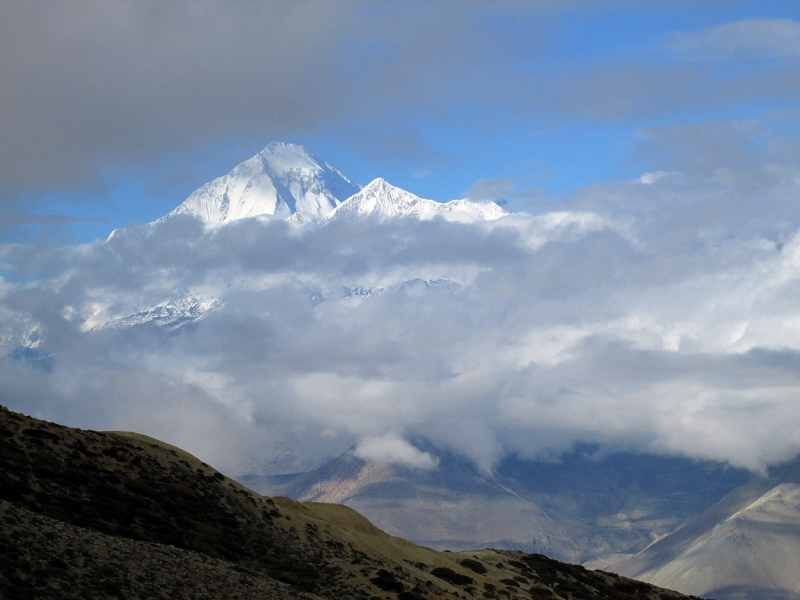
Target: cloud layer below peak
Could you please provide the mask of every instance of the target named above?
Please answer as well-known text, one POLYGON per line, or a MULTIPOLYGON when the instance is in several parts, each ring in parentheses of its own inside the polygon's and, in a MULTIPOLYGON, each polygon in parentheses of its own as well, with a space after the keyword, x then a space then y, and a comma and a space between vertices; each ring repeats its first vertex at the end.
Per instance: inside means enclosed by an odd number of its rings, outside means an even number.
MULTIPOLYGON (((356 445, 358 456, 380 463, 435 469, 433 459, 407 441, 421 439, 468 457, 487 471, 510 452, 527 458, 551 458, 579 443, 595 443, 606 451, 626 449, 718 460, 757 470, 800 453, 800 304, 800 207, 797 203, 800 168, 771 151, 780 140, 774 139, 750 153, 746 170, 715 162, 693 170, 676 159, 656 176, 591 186, 563 199, 557 210, 512 214, 492 222, 454 223, 439 219, 357 220, 296 227, 280 220, 245 219, 209 232, 190 216, 170 219, 143 243, 109 250, 106 242, 74 247, 5 247, 5 257, 15 262, 17 280, 2 283, 3 356, 0 360, 0 401, 16 409, 86 427, 140 430, 180 445, 234 472, 290 452, 296 468, 356 445), (177 306, 205 312, 201 318, 164 326, 177 306), (135 322, 155 314, 161 321, 135 322)), ((676 146, 698 134, 711 145, 717 132, 735 158, 728 134, 713 130, 653 131, 676 146)))

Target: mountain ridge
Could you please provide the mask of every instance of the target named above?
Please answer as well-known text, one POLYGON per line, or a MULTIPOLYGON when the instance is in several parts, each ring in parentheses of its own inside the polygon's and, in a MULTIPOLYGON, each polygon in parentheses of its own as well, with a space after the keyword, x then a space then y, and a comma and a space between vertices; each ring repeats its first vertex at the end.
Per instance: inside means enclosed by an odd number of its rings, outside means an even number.
POLYGON ((300 145, 273 141, 256 155, 238 164, 229 172, 201 186, 169 213, 150 223, 125 227, 112 231, 107 241, 137 233, 149 235, 154 227, 182 215, 196 217, 207 231, 247 218, 280 218, 301 223, 329 221, 377 214, 384 218, 403 216, 425 219, 441 216, 452 221, 467 222, 495 220, 509 214, 495 202, 460 199, 443 202, 421 198, 378 177, 365 186, 354 184, 338 170, 300 145))
POLYGON ((113 230, 103 244, 103 248, 122 261, 130 254, 141 254, 149 240, 165 226, 187 216, 200 225, 193 234, 198 237, 246 219, 279 219, 300 227, 313 224, 324 225, 337 221, 356 221, 378 216, 382 220, 405 217, 427 220, 438 216, 452 222, 471 223, 496 220, 509 214, 496 203, 463 199, 442 202, 421 198, 412 193, 392 185, 379 177, 363 187, 348 180, 341 172, 299 145, 281 142, 271 142, 261 152, 237 165, 229 172, 203 185, 167 214, 149 223, 131 225, 113 230))
POLYGON ((721 600, 731 600, 763 598, 793 600, 800 598, 800 561, 795 550, 800 544, 800 458, 771 470, 768 476, 757 478, 735 489, 699 516, 674 532, 659 539, 636 555, 621 558, 604 568, 628 576, 696 594, 709 594, 721 600))
POLYGON ((384 178, 377 178, 365 186, 358 192, 344 201, 329 213, 323 217, 323 221, 330 221, 345 218, 362 218, 373 215, 379 215, 383 218, 401 217, 414 217, 424 221, 439 216, 452 221, 470 222, 477 220, 495 220, 509 214, 497 204, 490 202, 476 202, 468 200, 453 200, 444 203, 422 198, 390 184, 384 178))

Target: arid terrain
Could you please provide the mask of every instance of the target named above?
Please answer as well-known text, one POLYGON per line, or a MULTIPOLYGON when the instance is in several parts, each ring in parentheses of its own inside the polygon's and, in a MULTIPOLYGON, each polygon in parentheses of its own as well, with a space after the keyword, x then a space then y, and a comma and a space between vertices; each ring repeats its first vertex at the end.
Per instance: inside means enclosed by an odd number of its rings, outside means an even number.
POLYGON ((602 568, 693 594, 700 594, 723 600, 755 599, 762 600, 797 600, 800 596, 798 577, 800 561, 797 551, 800 540, 800 459, 796 458, 779 467, 772 468, 766 476, 756 478, 731 492, 697 518, 633 556, 622 556, 602 568))

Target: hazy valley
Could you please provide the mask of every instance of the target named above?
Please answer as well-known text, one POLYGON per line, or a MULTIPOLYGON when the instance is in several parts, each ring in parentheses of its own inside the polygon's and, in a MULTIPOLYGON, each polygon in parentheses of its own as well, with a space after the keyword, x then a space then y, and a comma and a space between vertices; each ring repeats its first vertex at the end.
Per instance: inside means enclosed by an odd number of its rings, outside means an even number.
POLYGON ((436 469, 411 469, 406 467, 372 464, 348 452, 316 470, 298 474, 269 476, 243 475, 240 479, 262 493, 285 495, 299 500, 344 503, 362 513, 387 532, 433 548, 466 549, 483 546, 540 552, 567 562, 580 563, 611 554, 636 552, 704 510, 735 487, 749 481, 751 474, 712 463, 622 454, 598 459, 585 452, 568 453, 558 462, 548 463, 508 459, 492 473, 482 473, 468 462, 424 444, 417 443, 438 460, 436 469))

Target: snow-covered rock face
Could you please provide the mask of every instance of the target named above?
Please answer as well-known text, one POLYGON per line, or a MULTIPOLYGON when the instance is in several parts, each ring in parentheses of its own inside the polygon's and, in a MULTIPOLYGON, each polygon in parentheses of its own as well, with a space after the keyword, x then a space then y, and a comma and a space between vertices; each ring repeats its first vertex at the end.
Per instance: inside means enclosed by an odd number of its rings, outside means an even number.
POLYGON ((454 221, 465 222, 485 220, 494 220, 507 214, 499 205, 489 202, 475 202, 467 200, 455 200, 445 203, 421 198, 411 193, 391 185, 379 177, 325 216, 325 220, 365 217, 371 215, 379 215, 383 217, 414 217, 425 220, 438 216, 454 221))
POLYGON ((224 302, 213 298, 207 298, 185 290, 153 307, 120 316, 110 317, 101 311, 86 318, 81 328, 85 332, 107 329, 125 329, 139 325, 152 324, 165 329, 174 330, 189 324, 198 322, 224 307, 224 302))
POLYGON ((198 217, 209 229, 244 218, 275 215, 287 218, 295 214, 312 219, 318 219, 331 211, 344 200, 359 191, 359 187, 348 180, 338 171, 320 160, 299 145, 273 142, 257 155, 234 168, 231 172, 201 187, 165 218, 175 215, 188 214, 198 217))
POLYGON ((443 203, 421 198, 411 193, 391 185, 379 177, 363 189, 351 182, 337 170, 315 156, 299 145, 273 142, 257 155, 235 167, 230 173, 214 180, 195 191, 179 206, 154 224, 178 215, 190 215, 199 218, 208 230, 246 218, 275 216, 303 223, 311 221, 327 221, 345 218, 350 219, 372 215, 383 217, 414 217, 427 220, 438 215, 452 221, 469 222, 495 219, 508 214, 495 203, 458 200, 443 203))

